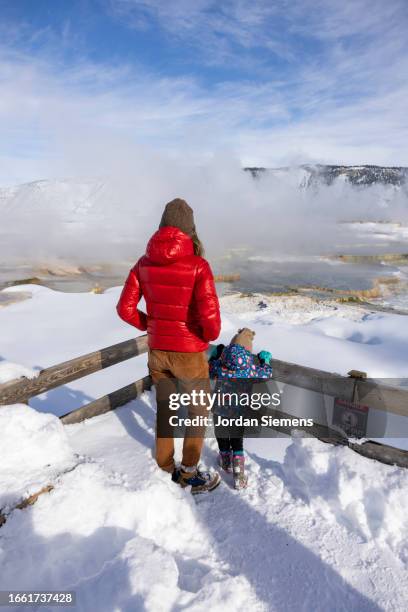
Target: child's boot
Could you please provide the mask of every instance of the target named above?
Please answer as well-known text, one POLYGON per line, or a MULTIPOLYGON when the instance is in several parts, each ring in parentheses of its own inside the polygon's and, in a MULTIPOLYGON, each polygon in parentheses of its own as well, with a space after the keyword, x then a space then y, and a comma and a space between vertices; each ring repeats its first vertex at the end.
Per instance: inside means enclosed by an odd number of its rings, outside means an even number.
POLYGON ((230 451, 220 451, 219 454, 219 464, 222 469, 227 472, 231 473, 233 470, 232 452, 230 451))
POLYGON ((248 477, 245 471, 245 458, 243 453, 233 453, 233 466, 234 488, 237 489, 242 489, 246 487, 248 482, 248 477))

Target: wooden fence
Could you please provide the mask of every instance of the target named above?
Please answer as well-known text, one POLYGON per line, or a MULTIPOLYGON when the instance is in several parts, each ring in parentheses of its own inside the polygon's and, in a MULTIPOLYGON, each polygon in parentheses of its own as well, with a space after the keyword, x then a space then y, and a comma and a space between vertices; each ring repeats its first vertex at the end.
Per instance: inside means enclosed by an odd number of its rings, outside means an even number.
MULTIPOLYGON (((347 377, 274 359, 272 363, 274 372, 273 380, 347 401, 354 400, 359 401, 372 408, 383 410, 408 417, 408 390, 389 386, 365 379, 351 376, 347 377)), ((34 379, 21 378, 0 385, 0 405, 20 403, 28 403, 29 399, 50 390, 147 352, 147 336, 143 335, 62 363, 45 369, 34 379)), ((77 423, 118 408, 139 396, 152 387, 151 378, 147 376, 139 380, 67 413, 59 418, 65 424, 77 423)), ((351 442, 336 431, 324 425, 315 424, 312 428, 306 427, 307 431, 324 442, 346 445, 360 454, 390 464, 396 464, 403 467, 408 467, 408 451, 371 441, 360 444, 351 442)), ((293 415, 276 410, 268 413, 279 418, 293 418, 293 415)), ((282 426, 274 429, 290 435, 290 428, 282 426)))

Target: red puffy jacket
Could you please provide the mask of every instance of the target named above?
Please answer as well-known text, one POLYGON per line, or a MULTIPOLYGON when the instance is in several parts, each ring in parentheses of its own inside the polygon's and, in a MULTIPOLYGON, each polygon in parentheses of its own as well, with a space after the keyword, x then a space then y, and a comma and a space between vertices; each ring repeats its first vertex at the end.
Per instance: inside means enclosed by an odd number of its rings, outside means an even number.
POLYGON ((122 291, 117 307, 118 314, 125 321, 143 331, 147 330, 149 347, 155 349, 188 352, 200 352, 208 349, 208 342, 217 338, 220 331, 220 310, 212 273, 208 262, 201 257, 195 255, 191 238, 176 227, 163 227, 154 234, 147 245, 146 253, 131 270, 122 291), (145 298, 147 315, 136 308, 142 296, 145 298))

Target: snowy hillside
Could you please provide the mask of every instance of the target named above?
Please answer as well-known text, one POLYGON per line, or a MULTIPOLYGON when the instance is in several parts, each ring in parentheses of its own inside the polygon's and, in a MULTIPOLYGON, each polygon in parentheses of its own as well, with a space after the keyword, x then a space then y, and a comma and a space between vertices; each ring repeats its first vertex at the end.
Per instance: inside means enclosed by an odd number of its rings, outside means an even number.
POLYGON ((149 211, 139 205, 136 209, 134 193, 120 181, 92 178, 87 180, 68 179, 64 180, 43 180, 24 184, 9 188, 0 188, 0 213, 2 217, 0 228, 0 253, 3 263, 39 263, 46 266, 46 262, 62 259, 67 267, 69 261, 82 264, 92 261, 110 258, 120 244, 122 248, 123 257, 127 255, 126 247, 130 244, 134 247, 136 239, 141 234, 140 227, 146 225, 145 218, 149 211))
POLYGON ((92 188, 91 184, 84 184, 65 181, 48 181, 42 180, 16 186, 12 188, 5 188, 0 191, 0 200, 4 213, 13 209, 17 211, 26 210, 29 201, 31 212, 35 213, 38 209, 51 203, 55 198, 65 194, 67 203, 67 209, 74 212, 80 209, 82 201, 90 196, 92 192, 92 188))
MULTIPOLYGON (((102 211, 108 198, 112 198, 114 194, 109 192, 108 186, 103 180, 91 179, 86 181, 68 180, 42 180, 23 184, 9 188, 0 188, 0 210, 5 214, 10 213, 35 215, 39 213, 46 213, 54 209, 63 214, 64 220, 69 221, 84 215, 91 210, 96 214, 102 211)), ((111 204, 115 206, 114 196, 111 204)))
MULTIPOLYGON (((44 412, 60 414, 133 381, 146 373, 146 354, 30 400, 31 408, 21 405, 0 408, 0 439, 3 457, 0 466, 0 505, 6 513, 20 500, 50 484, 54 489, 41 495, 31 508, 12 510, 0 530, 0 589, 76 590, 78 612, 139 611, 222 611, 229 607, 238 610, 311 612, 403 610, 408 597, 408 556, 406 499, 408 472, 365 459, 350 450, 303 438, 247 440, 250 486, 244 493, 234 491, 227 475, 216 492, 195 499, 172 483, 168 475, 157 471, 152 455, 155 416, 153 391, 115 411, 79 424, 63 427, 58 419, 44 412)), ((407 318, 340 305, 320 304, 303 297, 288 298, 227 296, 222 299, 222 341, 227 342, 235 330, 244 323, 256 331, 255 350, 270 348, 275 357, 343 373, 352 366, 380 376, 406 376, 407 318), (260 310, 256 301, 260 298, 268 305, 260 310)), ((22 374, 33 375, 41 368, 134 336, 135 331, 117 318, 115 310, 119 287, 100 294, 66 294, 28 285, 1 291, 15 300, 0 308, 1 347, 0 376, 4 380, 22 374)), ((204 465, 216 466, 216 442, 208 438, 203 455, 204 465)))

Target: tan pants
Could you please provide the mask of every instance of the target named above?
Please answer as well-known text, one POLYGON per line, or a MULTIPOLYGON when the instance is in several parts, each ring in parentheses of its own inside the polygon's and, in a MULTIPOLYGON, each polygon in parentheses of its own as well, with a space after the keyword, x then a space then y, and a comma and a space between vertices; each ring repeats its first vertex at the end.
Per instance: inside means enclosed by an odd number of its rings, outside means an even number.
MULTIPOLYGON (((148 367, 153 383, 156 387, 157 412, 156 429, 156 460, 159 467, 168 472, 172 472, 175 466, 174 459, 174 438, 171 434, 167 437, 158 436, 158 431, 163 428, 163 423, 168 421, 169 416, 177 413, 169 409, 169 397, 171 393, 190 392, 194 389, 210 391, 208 362, 206 352, 191 353, 150 349, 148 357, 148 367)), ((196 466, 199 460, 205 433, 205 427, 197 428, 190 430, 186 429, 183 443, 182 464, 189 467, 196 466)), ((207 416, 208 412, 205 405, 188 407, 189 416, 207 416)))

